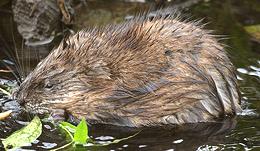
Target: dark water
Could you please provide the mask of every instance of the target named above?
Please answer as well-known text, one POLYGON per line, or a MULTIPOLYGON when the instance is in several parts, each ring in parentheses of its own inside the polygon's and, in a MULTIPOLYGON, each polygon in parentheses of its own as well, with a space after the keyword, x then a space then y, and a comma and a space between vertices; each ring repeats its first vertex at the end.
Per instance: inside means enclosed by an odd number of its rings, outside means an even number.
MULTIPOLYGON (((207 29, 214 29, 216 34, 227 35, 227 39, 222 41, 229 46, 227 49, 233 62, 237 69, 240 88, 242 92, 243 112, 239 116, 234 119, 227 119, 222 122, 210 124, 206 124, 186 125, 182 127, 163 129, 155 128, 143 130, 135 137, 122 142, 104 147, 96 147, 82 148, 77 150, 162 150, 166 150, 170 151, 175 150, 200 150, 204 151, 211 150, 260 150, 260 45, 260 41, 253 38, 245 32, 244 27, 248 25, 260 24, 260 0, 210 0, 176 1, 165 4, 167 5, 182 8, 187 16, 192 16, 193 19, 203 18, 207 29)), ((84 27, 89 27, 111 23, 117 23, 122 21, 127 17, 133 15, 142 10, 156 7, 153 2, 139 3, 107 0, 99 1, 89 1, 86 6, 79 6, 75 8, 76 14, 74 20, 74 25, 69 27, 63 25, 59 25, 59 30, 56 31, 53 43, 27 47, 18 32, 12 17, 12 9, 9 0, 4 0, 0 5, 0 61, 13 61, 3 52, 17 49, 23 60, 24 71, 28 73, 34 65, 50 51, 60 40, 65 33, 76 31, 84 27), (23 53, 19 52, 23 49, 23 53)), ((31 146, 24 148, 38 150, 51 149, 66 144, 64 137, 51 123, 45 123, 43 133, 38 140, 34 142, 31 146)), ((95 139, 101 141, 107 141, 132 135, 140 130, 105 126, 101 126, 90 127, 90 135, 95 139)), ((0 138, 5 138, 14 131, 20 128, 24 125, 24 121, 31 119, 26 116, 20 117, 15 121, 10 119, 4 121, 0 121, 0 138)), ((11 84, 7 81, 14 79, 10 73, 0 71, 0 84, 11 84)), ((2 64, 0 70, 6 69, 2 64)), ((2 102, 6 99, 2 94, 2 102)), ((2 145, 0 145, 0 150, 3 150, 2 145)))

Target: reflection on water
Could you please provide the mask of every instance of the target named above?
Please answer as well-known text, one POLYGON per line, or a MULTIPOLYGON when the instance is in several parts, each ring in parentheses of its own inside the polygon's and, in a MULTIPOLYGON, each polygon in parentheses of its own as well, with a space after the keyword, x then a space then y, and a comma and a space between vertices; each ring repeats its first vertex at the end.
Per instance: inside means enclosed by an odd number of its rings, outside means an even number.
MULTIPOLYGON (((115 149, 115 147, 119 148, 123 148, 124 145, 129 145, 126 147, 130 150, 137 150, 140 148, 147 150, 166 150, 170 149, 179 150, 196 150, 200 146, 205 145, 205 141, 208 144, 225 143, 225 135, 231 131, 236 125, 236 121, 231 119, 232 120, 227 120, 217 123, 211 124, 213 123, 204 124, 190 125, 186 125, 182 127, 177 127, 173 129, 169 128, 170 129, 161 129, 151 128, 142 130, 142 132, 133 139, 128 140, 114 146, 109 146, 109 149, 115 149)), ((120 134, 125 134, 125 130, 116 130, 120 132, 116 135, 112 133, 116 131, 114 127, 114 131, 110 131, 112 136, 120 137, 120 134)), ((95 131, 99 132, 101 130, 102 133, 106 133, 110 132, 108 128, 101 127, 95 131)), ((133 134, 133 132, 132 132, 128 134, 133 134)), ((99 135, 98 133, 94 135, 99 135)))
MULTIPOLYGON (((242 92, 242 105, 244 109, 242 113, 235 119, 224 120, 218 123, 190 125, 186 125, 182 127, 170 128, 156 128, 144 129, 135 137, 119 143, 99 148, 91 148, 91 150, 196 150, 243 150, 260 149, 260 46, 259 42, 250 40, 252 39, 245 31, 243 26, 248 25, 260 24, 260 4, 259 0, 225 0, 221 1, 215 0, 204 1, 198 0, 193 0, 179 1, 178 0, 165 4, 172 6, 185 8, 186 14, 192 14, 193 18, 204 18, 204 22, 210 22, 205 27, 209 29, 214 29, 216 34, 227 35, 227 39, 222 42, 228 45, 227 49, 230 55, 231 60, 237 68, 240 88, 242 92)), ((54 40, 50 43, 44 45, 34 46, 26 46, 17 30, 12 18, 12 9, 10 3, 0 3, 0 61, 6 60, 12 63, 14 61, 3 52, 8 51, 17 50, 23 66, 23 71, 27 74, 39 60, 48 54, 53 47, 57 46, 60 40, 65 34, 75 32, 80 29, 103 25, 110 23, 117 23, 122 21, 138 12, 149 9, 155 9, 156 5, 152 2, 140 3, 106 0, 88 1, 87 6, 75 7, 74 25, 70 27, 64 26, 59 26, 60 30, 56 31, 54 40)), ((36 150, 54 148, 66 144, 64 137, 51 123, 45 123, 43 135, 28 148, 33 148, 36 150)), ((100 125, 91 128, 91 136, 98 141, 110 141, 117 138, 122 138, 134 134, 140 130, 100 125)), ((22 127, 30 118, 25 119, 28 115, 19 118, 15 121, 11 120, 4 121, 0 121, 0 138, 4 138, 14 131, 22 127)), ((0 64, 0 82, 3 84, 11 85, 13 84, 5 80, 14 78, 10 73, 1 71, 9 71, 6 67, 0 64)), ((9 106, 14 106, 12 102, 8 102, 6 98, 1 98, 0 105, 2 109, 9 106)))

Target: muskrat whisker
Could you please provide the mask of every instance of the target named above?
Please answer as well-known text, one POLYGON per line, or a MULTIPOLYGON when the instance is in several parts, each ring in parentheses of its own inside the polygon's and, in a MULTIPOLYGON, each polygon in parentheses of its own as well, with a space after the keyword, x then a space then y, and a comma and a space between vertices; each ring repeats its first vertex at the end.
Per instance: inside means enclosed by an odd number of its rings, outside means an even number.
POLYGON ((19 78, 19 74, 18 76, 9 65, 3 61, 0 62, 3 64, 10 72, 11 70, 11 73, 15 78, 18 83, 19 86, 21 83, 22 82, 20 76, 19 78))
MULTIPOLYGON (((19 71, 17 70, 18 74, 18 75, 15 73, 11 66, 6 63, 6 62, 1 60, 1 63, 9 70, 10 70, 13 75, 18 82, 21 83, 20 76, 19 75, 19 71)), ((4 51, 5 54, 10 58, 12 58, 8 52, 4 51)), ((15 68, 18 69, 17 65, 14 61, 14 64, 15 68)))
MULTIPOLYGON (((36 49, 32 49, 34 50, 35 57, 33 58, 36 58, 36 62, 40 62, 40 58, 39 51, 36 50, 36 49)), ((30 69, 31 69, 31 68, 30 67, 30 69)))
MULTIPOLYGON (((5 51, 3 51, 9 59, 10 59, 14 62, 14 66, 18 74, 19 75, 14 75, 14 76, 19 83, 20 83, 22 82, 17 79, 21 79, 22 72, 21 69, 21 65, 19 61, 19 57, 17 61, 17 57, 14 56, 17 56, 17 49, 15 44, 14 40, 14 36, 12 33, 13 42, 14 42, 15 52, 16 55, 12 54, 11 51, 12 53, 11 49, 12 50, 8 45, 1 35, 0 34, 0 39, 4 45, 4 47, 8 50, 7 52, 4 48, 3 50, 5 51)), ((8 69, 10 69, 9 67, 8 69)))
POLYGON ((21 61, 22 75, 23 73, 22 77, 23 75, 22 79, 23 81, 23 77, 24 79, 26 75, 25 74, 24 58, 24 40, 22 37, 21 51, 22 52, 21 55, 21 61))
MULTIPOLYGON (((14 35, 13 28, 10 29, 13 31, 11 31, 12 35, 12 37, 14 48, 15 58, 14 56, 15 63, 16 65, 17 63, 16 68, 18 71, 20 77, 22 80, 23 75, 24 77, 24 72, 23 72, 21 64, 18 53, 18 49, 17 49, 15 40, 14 35)), ((13 23, 11 18, 11 26, 13 27, 13 23)))
MULTIPOLYGON (((31 66, 30 68, 31 65, 30 62, 31 56, 30 58, 31 53, 30 55, 30 50, 26 52, 29 52, 25 54, 28 56, 24 56, 27 58, 26 63, 27 63, 26 65, 30 70, 31 66)), ((27 74, 26 72, 25 74, 27 74)))
POLYGON ((16 65, 17 63, 16 68, 21 79, 22 79, 22 78, 24 75, 22 69, 21 63, 18 55, 18 51, 16 46, 15 45, 15 41, 13 36, 14 45, 15 55, 16 59, 13 59, 18 61, 15 61, 15 63, 16 65))

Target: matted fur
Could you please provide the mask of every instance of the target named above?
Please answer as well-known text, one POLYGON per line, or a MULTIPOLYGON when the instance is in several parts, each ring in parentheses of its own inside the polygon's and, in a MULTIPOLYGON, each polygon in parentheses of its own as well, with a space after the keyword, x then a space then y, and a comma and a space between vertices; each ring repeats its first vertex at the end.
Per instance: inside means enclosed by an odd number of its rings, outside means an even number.
POLYGON ((207 30, 202 29, 203 26, 196 22, 181 21, 180 16, 175 14, 167 15, 159 11, 153 16, 147 14, 139 16, 121 24, 107 26, 99 28, 82 30, 66 39, 42 61, 38 65, 23 82, 19 89, 14 95, 29 111, 38 113, 53 112, 57 109, 62 109, 78 118, 85 117, 89 123, 100 123, 134 127, 205 122, 211 122, 228 115, 235 115, 240 109, 240 100, 236 77, 233 66, 226 54, 224 48, 212 34, 207 30))

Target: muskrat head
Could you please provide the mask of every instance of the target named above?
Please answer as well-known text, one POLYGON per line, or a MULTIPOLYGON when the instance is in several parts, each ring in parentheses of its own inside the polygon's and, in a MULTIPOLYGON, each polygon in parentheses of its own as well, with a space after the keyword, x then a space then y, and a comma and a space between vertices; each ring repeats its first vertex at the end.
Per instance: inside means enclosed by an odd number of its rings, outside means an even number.
POLYGON ((21 106, 24 106, 27 111, 34 113, 44 113, 49 112, 51 108, 55 108, 55 104, 63 102, 68 102, 72 100, 66 99, 72 97, 74 91, 80 91, 81 89, 81 85, 77 85, 77 88, 72 86, 79 80, 76 76, 76 71, 71 69, 68 65, 66 66, 62 66, 62 61, 58 60, 49 60, 48 57, 37 66, 34 71, 30 73, 22 83, 18 89, 13 93, 13 97, 18 100, 21 106))
POLYGON ((99 83, 94 81, 90 78, 93 77, 97 78, 95 74, 99 67, 102 63, 98 59, 93 63, 89 66, 87 60, 82 59, 83 56, 79 56, 71 45, 69 46, 65 41, 65 44, 62 44, 37 65, 37 66, 26 78, 22 83, 18 89, 13 93, 13 97, 24 107, 26 111, 33 113, 52 113, 54 110, 59 109, 65 110, 74 106, 76 102, 81 102, 85 100, 87 96, 88 93, 92 87, 92 89, 97 87, 97 85, 91 83, 99 83))

